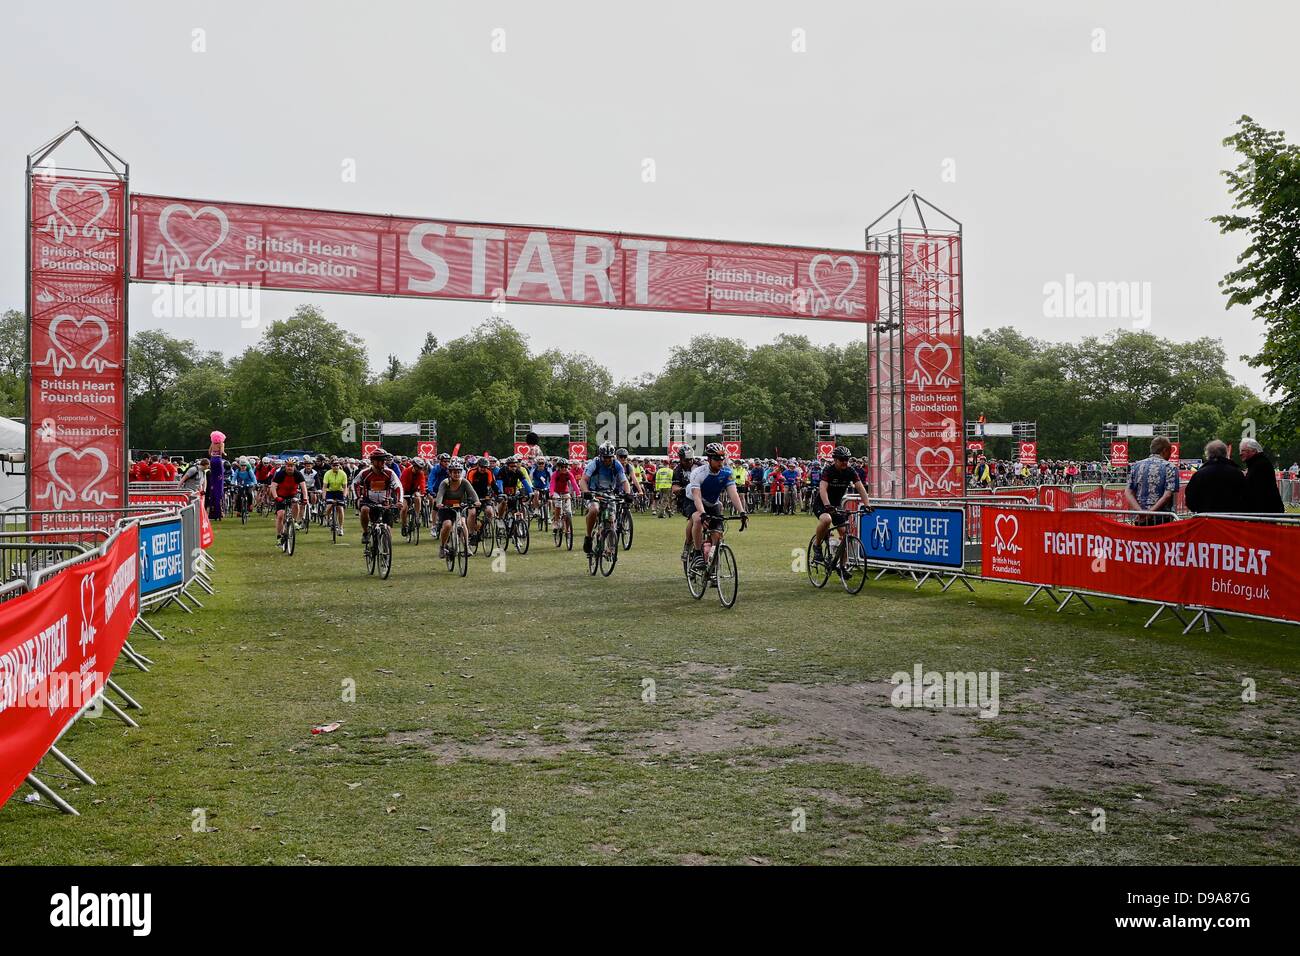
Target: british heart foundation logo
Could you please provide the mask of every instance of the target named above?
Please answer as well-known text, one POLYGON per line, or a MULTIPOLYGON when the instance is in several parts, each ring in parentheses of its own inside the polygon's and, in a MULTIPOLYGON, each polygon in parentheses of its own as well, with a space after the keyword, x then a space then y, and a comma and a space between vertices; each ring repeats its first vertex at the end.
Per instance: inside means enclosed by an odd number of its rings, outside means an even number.
POLYGON ((48 198, 50 210, 45 223, 37 231, 50 235, 56 244, 63 244, 67 239, 78 236, 101 242, 109 233, 110 223, 104 221, 112 205, 108 190, 104 185, 88 183, 59 182, 50 189, 48 198))
POLYGON ((925 446, 917 450, 914 460, 915 470, 910 482, 917 494, 923 495, 931 491, 936 491, 942 494, 951 494, 958 482, 950 476, 956 464, 955 456, 951 448, 946 446, 933 447, 925 446))
POLYGON ((165 276, 171 278, 178 272, 184 272, 192 268, 200 272, 208 271, 213 277, 219 277, 229 267, 228 263, 214 255, 226 240, 230 231, 229 219, 223 210, 209 204, 194 209, 184 203, 170 203, 162 209, 157 219, 158 241, 151 256, 144 264, 161 266, 165 276))
POLYGON ((108 475, 110 469, 108 455, 101 449, 93 447, 77 450, 62 445, 53 451, 47 462, 48 475, 44 488, 36 493, 37 500, 49 501, 50 507, 56 510, 74 502, 88 502, 98 507, 108 500, 118 500, 118 494, 98 486, 108 475))
POLYGON ((63 376, 68 369, 79 368, 101 373, 106 369, 120 367, 118 363, 101 354, 110 341, 110 333, 107 321, 99 316, 89 315, 78 318, 69 314, 59 314, 49 322, 48 331, 49 346, 43 359, 32 363, 34 367, 49 367, 55 376, 63 376))
POLYGON ((852 316, 856 310, 865 306, 851 298, 860 281, 860 271, 857 263, 851 256, 843 255, 837 257, 823 253, 812 257, 808 267, 808 280, 814 294, 810 296, 810 312, 815 316, 827 311, 845 314, 852 316))
POLYGON ((1023 550, 1021 546, 1016 543, 1019 527, 1018 518, 1012 514, 999 514, 994 521, 995 539, 993 543, 994 550, 999 554, 1017 554, 1023 550))

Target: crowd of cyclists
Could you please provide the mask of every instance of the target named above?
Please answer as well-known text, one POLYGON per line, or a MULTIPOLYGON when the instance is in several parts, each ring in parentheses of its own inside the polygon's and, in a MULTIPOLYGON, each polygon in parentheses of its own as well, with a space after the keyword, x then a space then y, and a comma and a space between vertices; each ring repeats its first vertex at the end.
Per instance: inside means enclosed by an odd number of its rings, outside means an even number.
MULTIPOLYGON (((391 565, 391 538, 396 532, 418 545, 421 528, 436 538, 440 558, 464 575, 468 556, 511 547, 526 554, 530 527, 553 535, 555 546, 572 549, 579 539, 592 573, 611 574, 619 551, 632 547, 635 515, 685 517, 681 561, 693 594, 715 585, 726 607, 735 602, 736 559, 724 542, 726 521, 737 520, 744 532, 750 515, 760 511, 778 515, 810 512, 819 519, 809 546, 809 560, 819 566, 828 564, 827 541, 840 542, 851 513, 848 503, 864 508, 867 497, 865 464, 840 445, 827 460, 784 459, 728 461, 724 446, 714 441, 698 456, 689 445, 678 448, 675 458, 631 456, 627 450, 603 442, 590 462, 546 456, 534 445, 526 455, 403 457, 378 448, 364 459, 340 456, 242 457, 231 461, 225 474, 223 514, 246 522, 251 514, 274 514, 277 543, 291 555, 295 536, 315 525, 328 527, 335 541, 350 533, 349 513, 355 514, 368 567, 386 576, 391 565)), ((148 480, 177 480, 154 475, 148 461, 148 480)))

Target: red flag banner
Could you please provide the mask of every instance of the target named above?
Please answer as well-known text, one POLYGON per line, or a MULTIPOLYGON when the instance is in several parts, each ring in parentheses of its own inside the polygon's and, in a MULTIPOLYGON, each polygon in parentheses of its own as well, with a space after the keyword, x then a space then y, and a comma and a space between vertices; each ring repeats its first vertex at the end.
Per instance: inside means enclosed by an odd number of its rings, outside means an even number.
POLYGON ((1099 514, 1010 509, 987 505, 982 508, 982 574, 986 577, 1250 614, 1300 622, 1300 567, 1285 558, 1300 548, 1300 526, 1200 517, 1139 527, 1099 514))
MULTIPOLYGON (((31 177, 30 263, 30 415, 28 425, 28 470, 33 509, 52 511, 122 506, 125 502, 125 283, 123 230, 127 189, 122 181, 38 175, 31 177)), ((41 527, 57 527, 57 520, 37 521, 41 527)))
POLYGON ((138 526, 132 525, 118 534, 103 557, 72 566, 30 592, 0 604, 0 751, 0 805, 8 799, 76 716, 101 692, 137 615, 139 558, 138 526))
POLYGON ((1027 466, 1033 466, 1037 464, 1037 446, 1036 441, 1021 441, 1019 444, 1019 464, 1027 466))
POLYGON ((427 297, 645 310, 869 322, 877 319, 878 255, 874 253, 512 225, 472 223, 137 195, 131 196, 132 233, 131 278, 151 282, 225 283, 304 291, 427 297))

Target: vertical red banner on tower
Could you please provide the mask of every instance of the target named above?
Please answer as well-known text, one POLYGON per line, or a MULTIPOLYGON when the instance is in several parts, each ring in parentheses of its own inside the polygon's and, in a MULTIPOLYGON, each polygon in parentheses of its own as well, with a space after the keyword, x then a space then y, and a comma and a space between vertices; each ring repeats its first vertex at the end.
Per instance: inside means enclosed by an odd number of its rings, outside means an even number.
MULTIPOLYGON (((30 336, 28 455, 29 507, 35 510, 72 512, 78 509, 126 506, 125 444, 126 440, 124 228, 127 189, 125 181, 35 174, 29 178, 30 336)), ((39 522, 42 527, 59 526, 58 515, 39 522)), ((68 524, 85 524, 74 514, 67 514, 68 524)))
POLYGON ((961 288, 961 237, 954 233, 903 233, 902 238, 903 355, 906 497, 937 498, 961 495, 964 487, 962 313, 961 288))

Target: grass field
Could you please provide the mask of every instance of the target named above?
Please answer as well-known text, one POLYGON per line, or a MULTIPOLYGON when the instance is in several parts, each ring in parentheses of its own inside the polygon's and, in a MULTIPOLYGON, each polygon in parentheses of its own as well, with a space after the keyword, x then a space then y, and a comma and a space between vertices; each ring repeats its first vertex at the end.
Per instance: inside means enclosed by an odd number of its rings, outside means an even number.
POLYGON ((276 551, 268 519, 217 527, 217 594, 194 616, 170 608, 152 620, 169 639, 134 638, 156 664, 148 675, 120 664, 115 675, 146 706, 136 730, 107 717, 80 722, 61 745, 100 782, 82 787, 47 760, 41 774, 83 812, 73 819, 15 797, 0 811, 0 863, 570 863, 1294 863, 1300 860, 1298 630, 1226 618, 1229 636, 1180 635, 1172 623, 1142 630, 1149 607, 1102 601, 1097 612, 1021 605, 1025 590, 975 583, 975 594, 894 578, 869 584, 860 596, 813 589, 791 564, 810 534, 810 519, 759 517, 745 534, 731 533, 741 572, 740 601, 733 610, 690 598, 677 560, 682 522, 642 517, 635 543, 609 579, 588 577, 581 553, 558 553, 539 535, 528 557, 508 556, 503 571, 476 557, 465 580, 448 575, 430 543, 396 543, 393 576, 386 583, 365 575, 354 517, 342 546, 316 528, 289 559, 276 551), (1001 712, 990 720, 969 711, 894 708, 889 676, 919 664, 927 671, 998 671, 1001 712), (1258 700, 1242 702, 1244 679, 1254 680, 1258 700), (313 736, 310 729, 341 720, 339 731, 313 736), (355 681, 355 702, 342 700, 346 681, 355 681))

